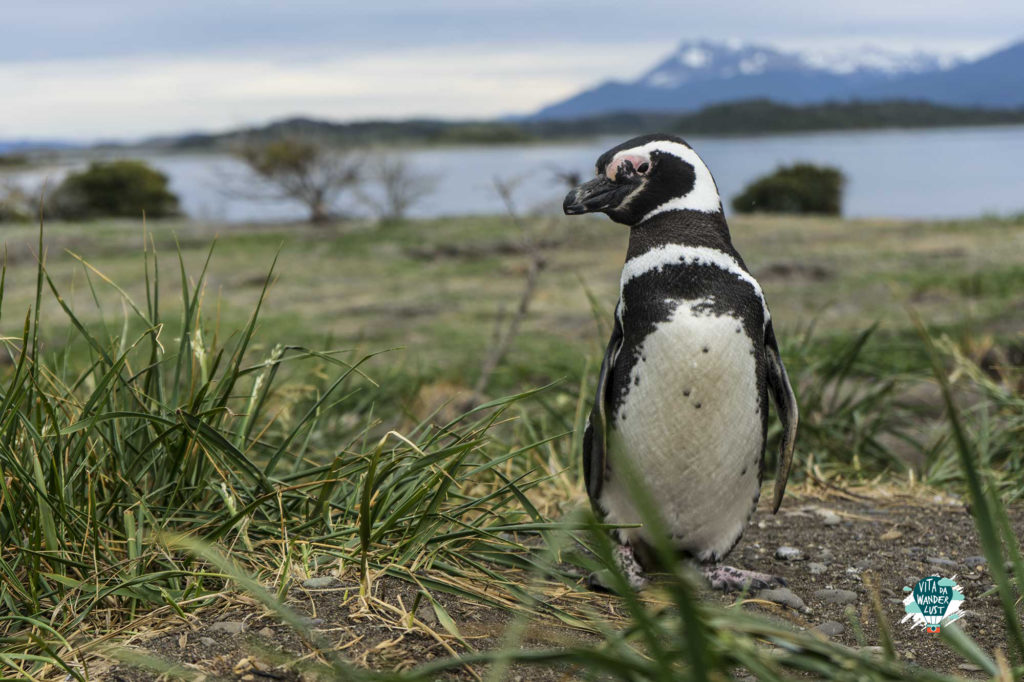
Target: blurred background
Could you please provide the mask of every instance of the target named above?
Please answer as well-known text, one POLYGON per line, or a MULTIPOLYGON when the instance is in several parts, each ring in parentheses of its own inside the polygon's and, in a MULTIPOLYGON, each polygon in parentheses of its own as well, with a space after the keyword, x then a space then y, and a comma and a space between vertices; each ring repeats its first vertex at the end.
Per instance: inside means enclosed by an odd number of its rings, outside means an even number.
MULTIPOLYGON (((293 134, 348 148, 382 146, 412 174, 434 178, 402 212, 414 217, 489 213, 504 210, 490 180, 495 176, 520 178, 519 197, 530 207, 559 197, 558 173, 590 173, 593 161, 613 140, 660 129, 683 134, 707 160, 728 203, 752 180, 782 164, 805 161, 837 167, 846 177, 841 213, 851 217, 941 218, 1014 213, 1022 209, 1016 161, 1024 144, 1024 11, 1012 0, 919 3, 837 2, 825 7, 797 0, 756 7, 734 0, 715 3, 505 2, 382 3, 373 7, 320 2, 38 2, 7 8, 0 46, 0 87, 6 99, 0 115, 0 149, 6 193, 36 195, 44 178, 53 187, 94 158, 139 158, 166 174, 183 214, 194 219, 234 222, 302 219, 308 211, 303 202, 238 191, 239 143, 293 134)), ((381 171, 362 173, 362 193, 346 191, 329 210, 340 215, 380 216, 381 171)), ((8 214, 25 206, 9 195, 8 214)))

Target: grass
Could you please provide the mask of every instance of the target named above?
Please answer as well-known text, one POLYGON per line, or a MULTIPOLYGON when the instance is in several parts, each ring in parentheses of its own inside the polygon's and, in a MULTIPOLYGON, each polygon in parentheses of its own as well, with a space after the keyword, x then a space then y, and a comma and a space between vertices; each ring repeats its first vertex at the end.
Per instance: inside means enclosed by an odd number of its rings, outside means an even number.
MULTIPOLYGON (((186 616, 237 592, 252 594, 316 647, 316 635, 281 603, 295 581, 331 569, 358 575, 360 600, 373 604, 372 583, 386 575, 414 584, 434 612, 443 635, 464 653, 394 676, 420 680, 486 662, 494 678, 509 664, 588 665, 619 680, 714 679, 740 667, 763 679, 783 679, 799 670, 827 679, 948 679, 894 659, 848 649, 743 612, 697 602, 692 575, 662 546, 671 576, 660 609, 625 592, 621 617, 611 621, 585 602, 554 601, 552 592, 577 589, 567 566, 616 572, 607 540, 589 515, 574 510, 582 495, 574 457, 601 341, 589 304, 610 307, 624 236, 608 225, 547 225, 551 259, 530 318, 482 404, 466 412, 448 405, 475 376, 499 302, 514 302, 523 275, 514 234, 500 218, 395 225, 388 233, 287 234, 277 227, 227 234, 214 249, 196 226, 157 225, 149 234, 125 224, 53 227, 28 246, 28 227, 8 233, 9 262, 0 285, 0 322, 8 355, 0 401, 0 657, 6 677, 32 679, 59 674, 87 680, 92 656, 146 613, 186 616), (442 592, 521 615, 538 614, 591 635, 582 643, 542 649, 522 649, 514 618, 505 648, 475 654, 444 607, 442 592)), ((993 343, 1016 332, 1002 314, 1015 303, 1014 266, 1024 235, 1018 223, 911 224, 753 218, 737 221, 734 237, 765 285, 774 316, 790 325, 784 350, 804 413, 800 447, 810 470, 849 478, 914 468, 926 480, 968 491, 1008 626, 1009 662, 993 657, 953 629, 948 643, 991 675, 1020 675, 1024 642, 1014 621, 1024 569, 1003 505, 1023 494, 1022 399, 977 371, 965 343, 918 328, 901 308, 908 302, 941 331, 970 315, 969 337, 993 343), (940 301, 921 295, 939 282, 921 274, 936 257, 954 262, 959 273, 940 301), (913 405, 906 392, 932 374, 940 391, 938 403, 913 405), (973 391, 970 405, 957 400, 946 376, 952 366, 973 391), (915 350, 911 359, 885 348, 888 334, 915 350), (915 450, 919 462, 893 453, 896 440, 915 450), (929 409, 937 435, 907 428, 927 421, 929 409)), ((367 672, 321 646, 325 674, 339 678, 394 677, 367 672)))

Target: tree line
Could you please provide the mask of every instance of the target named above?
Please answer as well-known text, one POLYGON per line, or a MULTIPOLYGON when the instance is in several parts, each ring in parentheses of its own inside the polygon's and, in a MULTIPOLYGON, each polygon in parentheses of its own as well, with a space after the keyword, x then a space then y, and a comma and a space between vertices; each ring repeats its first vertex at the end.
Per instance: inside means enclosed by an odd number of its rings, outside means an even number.
POLYGON ((573 139, 656 130, 691 135, 767 134, 784 132, 869 129, 899 127, 909 128, 990 125, 1024 123, 1024 109, 992 109, 946 106, 923 101, 843 102, 803 105, 782 104, 765 98, 712 105, 695 112, 682 114, 677 112, 615 113, 573 120, 540 120, 456 122, 432 120, 380 121, 340 123, 304 118, 295 118, 222 134, 199 134, 150 140, 145 146, 183 150, 229 150, 242 141, 277 139, 283 137, 313 137, 329 144, 351 146, 414 144, 425 145, 520 143, 573 139))

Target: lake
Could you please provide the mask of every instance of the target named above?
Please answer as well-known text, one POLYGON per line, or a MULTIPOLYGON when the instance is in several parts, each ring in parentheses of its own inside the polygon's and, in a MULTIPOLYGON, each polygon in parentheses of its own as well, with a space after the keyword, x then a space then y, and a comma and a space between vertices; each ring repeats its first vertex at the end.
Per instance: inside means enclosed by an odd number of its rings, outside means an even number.
MULTIPOLYGON (((753 179, 781 165, 802 161, 838 166, 848 177, 842 213, 848 217, 948 218, 1024 212, 1024 126, 816 133, 745 137, 693 137, 688 140, 710 167, 726 203, 753 179)), ((519 211, 559 210, 565 191, 555 172, 573 170, 590 176, 599 153, 623 140, 625 136, 568 144, 413 149, 404 155, 413 167, 438 179, 435 191, 409 212, 417 217, 504 212, 504 205, 494 187, 495 177, 514 184, 514 197, 519 211)), ((141 155, 168 176, 188 215, 201 220, 237 222, 303 219, 301 206, 267 198, 233 196, 224 190, 243 176, 244 169, 232 158, 222 155, 141 155)), ((4 174, 25 187, 37 187, 46 177, 51 185, 70 169, 85 164, 80 161, 4 174)), ((350 199, 340 207, 355 213, 366 212, 350 199)))

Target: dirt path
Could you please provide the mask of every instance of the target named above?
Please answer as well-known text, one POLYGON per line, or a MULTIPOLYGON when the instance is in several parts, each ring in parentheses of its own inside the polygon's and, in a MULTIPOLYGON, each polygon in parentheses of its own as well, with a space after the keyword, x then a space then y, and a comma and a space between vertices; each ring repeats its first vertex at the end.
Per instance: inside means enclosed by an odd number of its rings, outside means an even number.
MULTIPOLYGON (((875 584, 899 657, 930 669, 970 677, 984 677, 941 643, 936 636, 903 624, 905 587, 928 575, 956 576, 966 596, 960 626, 990 655, 1006 642, 997 597, 979 597, 993 584, 983 560, 971 517, 960 502, 936 495, 914 496, 886 489, 818 494, 792 494, 777 517, 761 509, 729 560, 732 564, 775 574, 787 580, 789 593, 767 595, 789 603, 788 607, 760 599, 748 600, 740 605, 788 622, 794 629, 815 628, 833 640, 852 646, 879 646, 878 626, 869 595, 869 584, 875 584), (778 558, 780 547, 794 548, 792 558, 778 558)), ((407 628, 418 589, 396 579, 384 577, 374 582, 374 596, 369 609, 358 599, 355 582, 330 578, 310 580, 290 594, 292 606, 307 614, 318 635, 345 648, 345 659, 379 670, 405 669, 449 654, 461 645, 446 632, 433 608, 422 599, 415 608, 417 627, 407 628)), ((318 678, 301 668, 309 662, 307 645, 288 627, 247 598, 239 597, 186 623, 178 620, 126 641, 129 646, 213 677, 248 680, 309 680, 318 678)), ((504 612, 437 593, 464 639, 480 650, 499 646, 511 618, 504 612)), ((534 622, 527 627, 523 646, 550 646, 585 641, 591 636, 558 624, 534 622)), ((614 597, 564 591, 552 597, 563 604, 582 599, 615 621, 618 606, 614 597)), ((532 680, 574 679, 573 671, 516 667, 509 679, 532 680)), ((157 677, 119 664, 103 671, 98 679, 133 681, 157 677)), ((1024 531, 1024 510, 1017 508, 1012 517, 1018 536, 1024 531)), ((730 605, 737 597, 705 591, 704 597, 730 605)), ((453 677, 472 679, 467 672, 453 677)))

